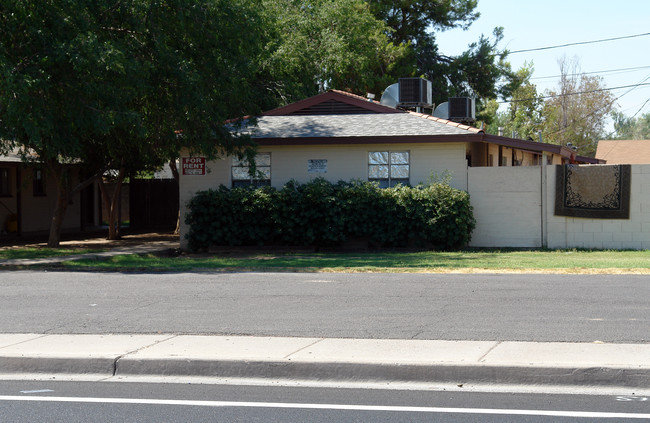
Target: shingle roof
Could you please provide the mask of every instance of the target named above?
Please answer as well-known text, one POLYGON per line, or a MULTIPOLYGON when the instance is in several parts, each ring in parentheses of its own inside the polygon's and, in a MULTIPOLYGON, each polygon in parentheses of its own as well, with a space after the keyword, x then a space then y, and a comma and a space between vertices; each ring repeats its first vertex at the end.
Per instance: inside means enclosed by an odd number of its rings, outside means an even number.
POLYGON ((597 145, 596 158, 606 160, 608 164, 650 164, 650 140, 600 140, 597 145))
POLYGON ((22 159, 17 149, 16 149, 9 152, 5 155, 0 155, 0 162, 7 163, 21 163, 22 159))
POLYGON ((299 138, 326 137, 330 138, 351 137, 409 136, 442 135, 465 135, 479 133, 478 129, 435 118, 413 113, 398 113, 394 114, 371 114, 317 115, 262 116, 258 118, 257 128, 252 129, 251 134, 254 138, 299 138))

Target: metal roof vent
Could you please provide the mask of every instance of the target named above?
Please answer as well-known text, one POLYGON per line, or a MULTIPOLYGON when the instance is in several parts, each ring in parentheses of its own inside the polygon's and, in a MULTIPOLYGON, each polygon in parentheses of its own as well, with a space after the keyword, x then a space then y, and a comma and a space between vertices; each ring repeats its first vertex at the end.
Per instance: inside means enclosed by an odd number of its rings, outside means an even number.
POLYGON ((394 83, 386 88, 383 93, 379 102, 383 105, 394 108, 397 108, 399 101, 399 83, 394 83))
POLYGON ((455 97, 453 98, 449 98, 449 120, 462 122, 475 120, 475 99, 467 97, 455 97))
POLYGON ((430 108, 433 106, 432 99, 432 82, 421 78, 399 78, 399 106, 406 107, 423 107, 430 108))
POLYGON ((449 102, 443 102, 436 107, 433 113, 433 116, 436 117, 444 119, 449 119, 449 102))

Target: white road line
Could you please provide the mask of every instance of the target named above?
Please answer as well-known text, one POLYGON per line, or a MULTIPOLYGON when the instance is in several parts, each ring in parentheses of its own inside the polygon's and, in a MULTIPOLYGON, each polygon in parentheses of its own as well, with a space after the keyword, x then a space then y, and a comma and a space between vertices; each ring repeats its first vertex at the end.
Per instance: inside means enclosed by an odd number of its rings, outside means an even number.
POLYGON ((38 390, 30 390, 20 391, 21 393, 26 394, 43 393, 47 393, 54 392, 53 390, 49 389, 42 389, 38 390))
POLYGON ((650 419, 650 414, 626 413, 596 412, 568 411, 541 410, 496 409, 474 408, 417 407, 402 406, 349 405, 345 404, 326 404, 255 402, 218 401, 179 400, 159 399, 115 398, 71 397, 42 397, 20 396, 0 396, 0 401, 51 402, 120 404, 153 405, 166 405, 212 407, 268 408, 287 409, 310 409, 399 412, 431 413, 468 414, 511 415, 545 416, 562 417, 593 418, 605 418, 650 419))

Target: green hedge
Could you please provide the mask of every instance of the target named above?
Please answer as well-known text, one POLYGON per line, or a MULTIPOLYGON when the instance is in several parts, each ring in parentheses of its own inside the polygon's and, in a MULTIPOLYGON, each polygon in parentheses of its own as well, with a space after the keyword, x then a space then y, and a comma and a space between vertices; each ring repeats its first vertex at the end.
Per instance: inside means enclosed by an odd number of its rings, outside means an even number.
POLYGON ((191 250, 205 250, 212 245, 277 245, 324 246, 335 247, 351 239, 367 239, 369 244, 376 247, 425 246, 441 249, 464 247, 469 241, 475 224, 468 194, 443 183, 435 183, 413 187, 402 186, 386 189, 379 188, 377 184, 363 181, 341 182, 334 184, 321 177, 306 184, 291 181, 279 190, 270 187, 229 189, 223 186, 218 189, 198 192, 190 202, 186 223, 191 226, 187 237, 191 250))

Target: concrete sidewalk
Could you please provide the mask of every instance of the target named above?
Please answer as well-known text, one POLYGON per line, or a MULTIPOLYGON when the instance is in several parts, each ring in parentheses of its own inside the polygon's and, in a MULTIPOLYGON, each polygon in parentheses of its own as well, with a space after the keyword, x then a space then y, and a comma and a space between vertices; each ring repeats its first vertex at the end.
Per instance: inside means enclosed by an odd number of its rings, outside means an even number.
POLYGON ((197 376, 219 378, 241 378, 352 382, 413 382, 436 383, 620 387, 650 390, 650 344, 553 343, 415 340, 388 340, 173 335, 76 335, 0 334, 0 374, 12 374, 121 376, 197 376))

